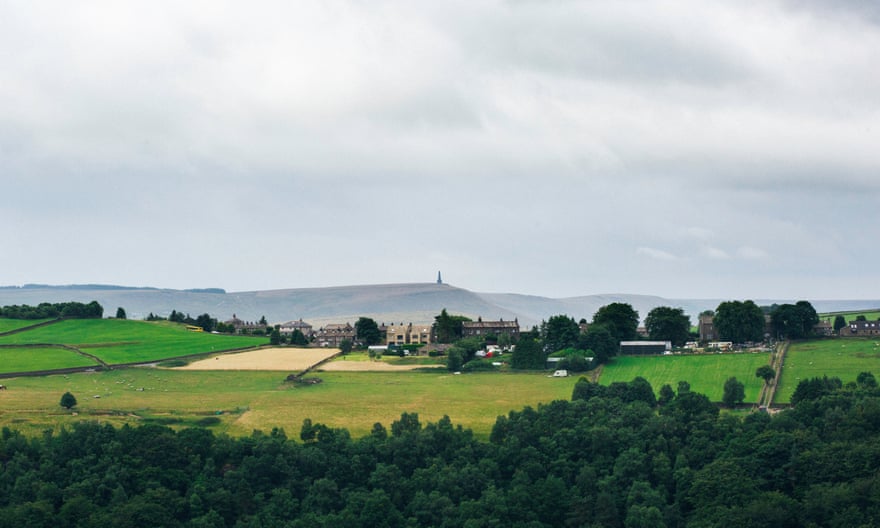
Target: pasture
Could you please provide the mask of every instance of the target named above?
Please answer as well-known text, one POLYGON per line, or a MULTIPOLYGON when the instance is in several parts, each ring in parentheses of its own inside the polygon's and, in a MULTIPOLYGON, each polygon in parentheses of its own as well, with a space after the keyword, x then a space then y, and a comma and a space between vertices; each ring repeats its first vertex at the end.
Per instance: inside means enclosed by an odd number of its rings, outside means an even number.
POLYGON ((803 379, 826 376, 840 378, 843 383, 854 381, 860 372, 869 371, 880 377, 880 340, 864 338, 840 338, 836 339, 816 340, 793 343, 786 354, 779 386, 774 399, 776 403, 789 403, 799 381, 803 379))
POLYGON ((842 315, 848 324, 853 321, 859 316, 865 316, 866 319, 870 321, 875 321, 880 319, 880 310, 872 310, 868 311, 853 311, 831 312, 819 314, 820 319, 827 320, 832 323, 837 315, 842 315))
POLYGON ((9 345, 32 344, 63 344, 75 347, 99 358, 109 364, 120 364, 159 360, 167 358, 256 346, 269 343, 267 338, 222 335, 189 331, 182 325, 165 321, 153 322, 113 319, 71 319, 8 336, 0 336, 0 344, 9 345))
POLYGON ((97 366, 96 362, 71 350, 58 347, 0 347, 0 374, 25 372, 39 370, 47 370, 80 367, 97 366))
POLYGON ((45 322, 49 319, 28 320, 0 318, 0 334, 11 331, 45 322))
POLYGON ((604 366, 599 381, 602 385, 608 385, 613 382, 627 382, 638 376, 645 378, 652 386, 656 395, 663 384, 668 384, 675 390, 679 381, 688 381, 692 391, 703 393, 713 401, 722 401, 724 382, 732 375, 745 385, 745 402, 755 402, 764 382, 755 376, 756 369, 760 366, 769 364, 769 353, 743 353, 734 354, 679 355, 659 356, 618 356, 604 366))
POLYGON ((453 375, 447 372, 318 372, 323 384, 300 386, 284 382, 285 372, 190 371, 141 367, 99 372, 5 380, 9 390, 0 391, 0 426, 10 426, 32 434, 70 424, 77 420, 97 420, 114 424, 161 423, 175 426, 196 425, 207 418, 219 421, 213 430, 234 435, 246 435, 257 429, 268 431, 275 427, 285 428, 289 437, 297 438, 303 419, 347 429, 356 437, 367 435, 375 422, 388 426, 404 412, 417 412, 423 424, 449 415, 454 424, 473 429, 477 437, 487 438, 497 417, 530 405, 570 398, 576 378, 551 378, 543 373, 480 373, 453 375), (73 413, 59 407, 60 396, 66 391, 73 393, 79 402, 73 413))

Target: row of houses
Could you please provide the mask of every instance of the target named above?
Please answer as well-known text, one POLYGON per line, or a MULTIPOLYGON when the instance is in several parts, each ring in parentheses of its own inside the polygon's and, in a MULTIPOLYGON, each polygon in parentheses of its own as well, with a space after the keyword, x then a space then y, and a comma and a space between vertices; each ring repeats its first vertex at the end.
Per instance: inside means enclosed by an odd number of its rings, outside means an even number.
MULTIPOLYGON (((356 342, 356 331, 352 323, 331 323, 317 329, 312 325, 300 319, 284 322, 279 325, 279 331, 282 335, 289 336, 299 330, 304 336, 320 346, 333 347, 339 346, 345 340, 356 342)), ((429 344, 437 341, 431 323, 392 323, 387 325, 383 322, 379 327, 379 331, 385 344, 390 345, 429 344)), ((481 336, 499 336, 506 334, 516 340, 519 336, 520 330, 518 320, 508 321, 501 319, 497 321, 484 321, 480 318, 476 321, 462 323, 462 337, 481 336)), ((260 325, 243 321, 234 316, 226 323, 235 327, 237 332, 248 333, 256 328, 266 329, 266 325, 260 325)))

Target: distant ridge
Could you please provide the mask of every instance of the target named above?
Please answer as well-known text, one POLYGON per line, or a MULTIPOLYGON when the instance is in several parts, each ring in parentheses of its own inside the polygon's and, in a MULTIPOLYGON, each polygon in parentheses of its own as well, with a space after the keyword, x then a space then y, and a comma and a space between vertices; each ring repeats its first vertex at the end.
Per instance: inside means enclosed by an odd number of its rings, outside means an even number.
MULTIPOLYGON (((318 326, 333 322, 355 322, 359 316, 373 317, 379 323, 428 323, 445 307, 450 313, 466 315, 472 318, 518 320, 521 326, 527 328, 558 314, 589 320, 600 307, 613 302, 625 302, 631 304, 643 318, 656 306, 682 307, 694 323, 700 311, 716 308, 724 299, 670 299, 657 296, 626 294, 604 294, 557 298, 511 293, 478 293, 450 285, 431 282, 282 289, 242 292, 227 292, 220 288, 208 288, 183 290, 94 284, 56 286, 35 284, 0 287, 0 305, 27 304, 36 305, 42 302, 90 301, 97 300, 105 308, 105 314, 114 314, 117 307, 124 307, 130 319, 144 319, 149 313, 166 316, 175 310, 196 316, 205 312, 222 321, 236 315, 241 319, 254 321, 264 316, 273 324, 300 318, 318 326)), ((810 300, 819 312, 880 309, 880 300, 810 300)), ((760 305, 793 302, 798 299, 753 299, 760 305)))

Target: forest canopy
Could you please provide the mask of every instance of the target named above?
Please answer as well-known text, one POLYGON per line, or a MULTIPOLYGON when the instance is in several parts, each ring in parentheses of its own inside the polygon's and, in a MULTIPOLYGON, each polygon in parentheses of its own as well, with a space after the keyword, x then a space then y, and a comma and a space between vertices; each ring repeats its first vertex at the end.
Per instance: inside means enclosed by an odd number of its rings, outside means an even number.
POLYGON ((4 427, 0 439, 0 526, 130 527, 385 526, 609 526, 613 527, 758 526, 880 526, 880 409, 880 392, 872 375, 864 372, 857 383, 810 382, 796 407, 773 416, 759 411, 743 417, 722 413, 704 396, 679 383, 677 392, 666 384, 655 401, 651 387, 643 378, 602 388, 585 380, 578 382, 572 400, 525 408, 498 418, 487 443, 445 418, 423 425, 416 413, 405 413, 388 427, 377 422, 367 437, 353 440, 347 431, 306 420, 294 440, 280 428, 237 439, 197 428, 177 430, 154 425, 116 427, 88 422, 34 439, 4 427))

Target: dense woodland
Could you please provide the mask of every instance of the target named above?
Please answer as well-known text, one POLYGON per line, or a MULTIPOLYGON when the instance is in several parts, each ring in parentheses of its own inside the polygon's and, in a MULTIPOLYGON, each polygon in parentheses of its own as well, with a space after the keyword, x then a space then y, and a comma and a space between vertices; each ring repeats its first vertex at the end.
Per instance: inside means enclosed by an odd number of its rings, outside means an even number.
POLYGON ((177 431, 160 426, 124 427, 84 423, 56 434, 31 439, 5 428, 0 436, 0 526, 101 527, 189 526, 193 527, 440 526, 608 526, 612 527, 745 526, 880 526, 880 395, 871 376, 862 376, 860 384, 814 383, 814 390, 805 390, 796 407, 773 416, 759 411, 743 417, 721 413, 716 406, 681 383, 676 393, 657 401, 647 395, 643 380, 606 390, 593 390, 580 380, 572 401, 560 401, 499 416, 488 442, 477 441, 470 432, 445 420, 422 425, 416 414, 404 414, 388 428, 376 423, 371 436, 353 440, 346 431, 306 421, 294 441, 278 430, 236 439, 196 428, 177 431))

